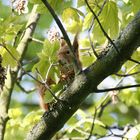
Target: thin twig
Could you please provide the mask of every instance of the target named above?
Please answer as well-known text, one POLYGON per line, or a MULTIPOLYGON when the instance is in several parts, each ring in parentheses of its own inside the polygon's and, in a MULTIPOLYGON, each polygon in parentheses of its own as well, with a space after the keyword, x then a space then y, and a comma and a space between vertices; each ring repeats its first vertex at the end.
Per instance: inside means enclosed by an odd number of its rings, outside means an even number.
MULTIPOLYGON (((122 87, 118 87, 122 82, 124 80, 125 77, 122 77, 119 81, 115 87, 115 88, 110 88, 110 89, 103 89, 102 92, 112 91, 112 90, 121 90, 121 89, 126 89, 126 88, 134 88, 134 87, 139 87, 139 84, 136 84, 136 85, 130 85, 130 86, 122 86, 122 87), (111 89, 113 89, 111 90, 111 89), (108 90, 106 91, 106 90, 108 90), (104 91, 103 91, 104 90, 104 91)), ((130 68, 126 73, 125 75, 126 75, 130 72, 136 67, 138 66, 138 64, 135 64, 133 67, 130 68)), ((98 90, 99 91, 99 90, 98 90)), ((100 91, 101 91, 101 90, 100 91)))
POLYGON ((92 19, 91 27, 89 28, 88 32, 88 36, 90 43, 92 49, 94 54, 96 57, 97 59, 99 57, 94 47, 93 41, 91 39, 90 32, 94 23, 94 19, 92 19))
POLYGON ((16 35, 13 40, 12 46, 14 46, 15 48, 16 44, 18 37, 22 32, 22 30, 19 30, 16 34, 16 35))
POLYGON ((22 66, 28 65, 29 64, 34 64, 38 62, 39 60, 39 58, 38 57, 34 57, 33 59, 26 61, 22 62, 22 66))
POLYGON ((34 38, 32 38, 31 36, 30 41, 33 41, 40 44, 43 44, 44 42, 38 39, 34 38))
POLYGON ((108 35, 104 29, 101 23, 98 18, 98 17, 90 6, 87 0, 85 0, 86 3, 89 9, 92 13, 97 21, 100 27, 100 28, 106 37, 113 46, 119 55, 120 55, 120 53, 114 42, 112 40, 108 35))
POLYGON ((58 99, 56 95, 55 97, 55 95, 47 83, 46 80, 44 80, 41 74, 37 68, 36 69, 37 73, 41 80, 43 85, 44 85, 54 98, 58 101, 60 101, 59 97, 58 99))
POLYGON ((131 58, 128 59, 128 60, 138 64, 140 64, 140 62, 131 58))
POLYGON ((46 80, 44 81, 47 81, 50 71, 53 65, 53 63, 51 63, 46 74, 45 78, 46 80))
POLYGON ((99 111, 98 116, 100 118, 102 115, 105 109, 112 102, 111 99, 107 101, 106 103, 105 102, 108 99, 108 97, 110 97, 110 94, 108 93, 108 95, 107 98, 105 100, 103 100, 103 102, 100 104, 100 106, 98 106, 98 111, 99 109, 101 110, 99 111), (105 104, 104 103, 105 103, 105 104))
POLYGON ((18 82, 16 83, 19 88, 24 92, 28 94, 35 91, 36 89, 37 88, 30 89, 32 90, 27 90, 18 82))
POLYGON ((140 71, 138 71, 133 73, 127 74, 118 74, 118 73, 114 75, 121 77, 126 77, 135 75, 140 73, 140 71))
MULTIPOLYGON (((95 16, 94 18, 93 16, 91 25, 88 31, 88 37, 92 48, 93 52, 96 57, 97 59, 98 57, 98 55, 94 48, 93 41, 91 39, 90 33, 93 28, 93 23, 94 25, 95 16)), ((97 15, 98 17, 100 15, 106 3, 106 0, 104 0, 104 1, 100 9, 100 10, 97 15)))
POLYGON ((20 64, 18 60, 16 58, 10 51, 6 46, 5 42, 3 41, 1 45, 0 43, 0 47, 1 46, 6 49, 6 50, 17 63, 19 65, 20 64))
POLYGON ((99 93, 102 92, 106 92, 116 90, 120 90, 130 88, 140 87, 140 84, 134 84, 136 85, 123 86, 113 88, 103 89, 98 89, 93 92, 99 93))
MULTIPOLYGON (((136 64, 128 70, 125 74, 127 74, 133 70, 134 68, 138 66, 138 64, 136 64)), ((116 86, 117 87, 121 84, 125 77, 122 77, 119 81, 116 86)))
POLYGON ((95 112, 93 118, 93 120, 91 128, 90 133, 87 139, 85 140, 90 140, 90 139, 92 136, 93 130, 95 125, 95 121, 97 113, 97 108, 95 108, 95 112))

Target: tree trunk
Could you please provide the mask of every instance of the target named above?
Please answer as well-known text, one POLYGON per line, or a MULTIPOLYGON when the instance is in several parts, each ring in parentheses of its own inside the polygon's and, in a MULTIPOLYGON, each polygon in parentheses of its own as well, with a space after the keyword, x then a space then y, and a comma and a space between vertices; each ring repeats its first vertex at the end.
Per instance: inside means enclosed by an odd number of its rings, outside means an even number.
MULTIPOLYGON (((3 90, 2 93, 0 93, 0 124, 0 140, 2 140, 4 139, 4 135, 6 126, 6 124, 9 118, 8 117, 8 111, 10 103, 12 91, 14 87, 14 85, 16 81, 17 76, 19 68, 19 66, 17 66, 13 72, 10 68, 8 68, 7 73, 7 77, 5 85, 3 90)), ((23 37, 19 44, 17 48, 18 53, 19 51, 20 57, 19 61, 22 61, 23 59, 24 53, 25 53, 28 46, 29 41, 31 36, 33 35, 37 22, 39 18, 39 14, 36 13, 37 6, 36 4, 33 8, 33 9, 29 18, 29 20, 27 24, 25 32, 23 33, 23 37)))

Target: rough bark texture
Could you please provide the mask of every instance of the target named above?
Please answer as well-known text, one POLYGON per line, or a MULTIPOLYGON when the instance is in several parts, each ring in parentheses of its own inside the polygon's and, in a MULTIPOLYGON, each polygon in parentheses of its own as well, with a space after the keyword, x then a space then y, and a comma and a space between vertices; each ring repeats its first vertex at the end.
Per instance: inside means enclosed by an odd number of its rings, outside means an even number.
POLYGON ((140 44, 140 12, 139 12, 134 19, 123 31, 115 42, 116 47, 117 47, 120 52, 119 55, 116 51, 111 45, 111 47, 107 53, 95 62, 80 74, 76 76, 76 77, 73 83, 67 89, 62 95, 61 98, 62 102, 58 102, 54 104, 53 110, 47 113, 47 111, 38 123, 33 128, 28 135, 26 139, 27 140, 48 140, 52 138, 58 130, 60 130, 66 122, 74 113, 79 107, 79 106, 82 102, 88 95, 96 90, 98 85, 107 77, 112 74, 116 73, 121 67, 131 56, 136 49, 140 44))
MULTIPOLYGON (((15 68, 15 70, 11 72, 10 68, 8 68, 7 75, 6 83, 5 85, 2 93, 0 93, 0 140, 3 140, 4 138, 4 136, 6 125, 8 118, 8 110, 11 98, 12 91, 14 87, 14 85, 16 81, 17 74, 19 69, 19 67, 15 68)), ((36 13, 37 5, 35 5, 33 9, 28 22, 26 27, 27 27, 23 35, 23 37, 18 46, 17 49, 21 56, 19 61, 22 61, 23 57, 28 45, 30 37, 31 37, 35 29, 37 22, 39 18, 39 14, 36 13)))

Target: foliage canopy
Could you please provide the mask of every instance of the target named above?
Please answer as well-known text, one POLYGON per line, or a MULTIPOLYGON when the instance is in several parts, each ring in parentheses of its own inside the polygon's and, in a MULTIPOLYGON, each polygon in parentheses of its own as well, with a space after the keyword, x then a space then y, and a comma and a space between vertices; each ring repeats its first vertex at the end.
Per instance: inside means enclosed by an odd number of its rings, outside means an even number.
MULTIPOLYGON (((66 87, 59 83, 60 73, 59 67, 57 65, 57 52, 59 48, 59 44, 58 41, 51 43, 48 39, 47 33, 53 25, 60 31, 60 30, 49 12, 44 5, 41 0, 29 0, 26 8, 28 8, 28 13, 19 13, 15 11, 12 12, 11 2, 9 0, 8 4, 4 1, 0 1, 0 54, 2 57, 2 66, 8 70, 10 68, 13 72, 18 66, 22 67, 17 72, 15 84, 12 89, 12 96, 10 105, 8 112, 9 119, 6 126, 5 136, 5 140, 13 139, 17 140, 24 139, 26 135, 31 129, 40 119, 43 113, 38 104, 38 96, 37 81, 27 74, 28 73, 33 76, 38 80, 42 80, 37 75, 37 69, 44 80, 48 76, 52 78, 55 83, 50 87, 55 95, 60 95, 61 93, 66 87), (17 50, 17 48, 24 35, 29 16, 34 5, 38 5, 36 13, 42 14, 41 15, 32 38, 28 40, 30 42, 23 56, 21 56, 21 51, 17 50)), ((111 91, 111 93, 103 93, 99 94, 95 93, 89 96, 82 104, 80 108, 70 119, 65 125, 65 127, 54 136, 54 139, 86 139, 91 134, 93 139, 104 137, 107 135, 116 135, 116 137, 122 137, 124 140, 128 138, 134 139, 140 139, 140 123, 139 125, 140 117, 139 118, 140 113, 139 109, 140 105, 140 88, 134 88, 132 89, 127 89, 119 91, 111 91), (91 131, 92 126, 95 128, 91 131)), ((107 39, 93 15, 87 6, 84 0, 48 0, 48 1, 61 20, 71 40, 72 40, 77 32, 79 32, 79 47, 80 58, 83 68, 84 69, 94 63, 96 59, 91 46, 93 43, 94 48, 98 54, 110 43, 107 39)), ((117 39, 119 35, 130 21, 134 18, 134 16, 139 10, 140 0, 88 0, 88 2, 93 11, 98 15, 99 20, 105 31, 110 37, 113 40, 117 39)), ((117 75, 111 75, 98 86, 101 88, 117 87, 123 85, 136 84, 140 82, 139 73, 140 65, 129 61, 122 66, 117 75), (128 75, 128 74, 137 73, 134 75, 128 75)), ((46 102, 50 102, 54 100, 52 95, 46 90, 46 102)), ((139 60, 139 55, 140 51, 139 47, 134 53, 132 57, 136 60, 139 60)), ((5 83, 8 83, 9 78, 6 79, 5 83)), ((7 72, 7 78, 9 75, 7 72)))

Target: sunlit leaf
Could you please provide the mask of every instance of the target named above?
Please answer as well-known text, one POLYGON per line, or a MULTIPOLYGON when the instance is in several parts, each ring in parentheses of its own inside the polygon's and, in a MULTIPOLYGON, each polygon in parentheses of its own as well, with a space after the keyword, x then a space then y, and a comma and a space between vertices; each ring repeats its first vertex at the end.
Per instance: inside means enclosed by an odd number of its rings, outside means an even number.
POLYGON ((8 112, 9 117, 14 119, 20 117, 22 114, 22 110, 19 108, 12 108, 14 109, 9 109, 8 112))
POLYGON ((118 36, 119 26, 118 11, 118 9, 116 3, 112 1, 108 2, 103 10, 103 12, 101 14, 101 20, 103 20, 103 26, 107 32, 108 29, 108 33, 110 34, 110 36, 114 38, 114 36, 115 38, 117 34, 118 36))
POLYGON ((122 0, 126 3, 128 3, 130 1, 128 0, 122 0))
POLYGON ((73 20, 72 19, 71 24, 67 24, 66 27, 67 27, 67 31, 71 32, 71 33, 75 34, 81 31, 82 27, 82 21, 81 20, 78 22, 77 22, 73 20))
POLYGON ((19 51, 16 51, 16 49, 10 46, 6 46, 6 47, 9 51, 8 52, 5 48, 1 47, 0 50, 0 52, 3 58, 2 64, 4 65, 2 66, 8 66, 9 65, 13 68, 18 65, 17 62, 20 56, 21 55, 17 52, 19 51))
POLYGON ((93 56, 89 56, 91 55, 87 52, 84 53, 86 54, 80 55, 80 59, 82 63, 83 67, 86 67, 90 65, 95 61, 95 57, 93 56))
POLYGON ((78 0, 77 3, 78 7, 80 7, 84 5, 85 3, 85 1, 83 0, 78 0))
POLYGON ((94 15, 90 12, 85 16, 83 26, 83 30, 85 30, 89 28, 90 27, 93 16, 94 15))
POLYGON ((130 2, 132 2, 132 8, 134 13, 138 12, 140 9, 139 4, 140 6, 140 1, 138 0, 134 0, 130 2))
POLYGON ((25 116, 24 120, 23 118, 23 122, 22 126, 25 127, 29 126, 29 127, 33 125, 38 122, 41 116, 42 110, 41 112, 39 111, 33 111, 31 112, 25 116))
POLYGON ((72 33, 76 33, 80 31, 82 27, 82 22, 79 16, 79 11, 74 9, 75 8, 68 8, 63 11, 62 18, 63 20, 66 25, 67 30, 72 33), (70 16, 67 16, 68 15, 70 16))

